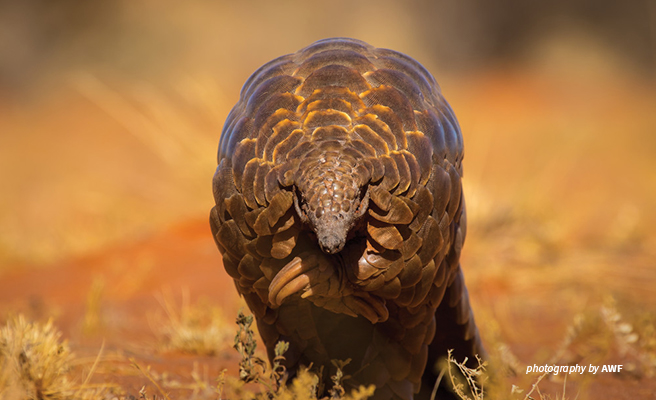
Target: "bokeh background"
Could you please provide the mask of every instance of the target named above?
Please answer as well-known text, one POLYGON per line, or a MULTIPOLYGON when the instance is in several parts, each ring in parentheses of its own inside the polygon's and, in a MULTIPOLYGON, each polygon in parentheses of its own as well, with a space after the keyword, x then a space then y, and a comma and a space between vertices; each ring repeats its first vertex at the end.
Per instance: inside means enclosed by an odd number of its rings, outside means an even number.
POLYGON ((494 192, 515 207, 522 196, 540 197, 564 212, 575 209, 585 215, 603 208, 592 234, 617 229, 611 224, 619 214, 633 215, 647 226, 646 214, 654 200, 654 128, 652 96, 656 71, 656 6, 653 1, 554 1, 546 2, 424 1, 238 2, 216 1, 105 1, 3 1, 0 7, 0 139, 1 180, 0 259, 42 262, 95 249, 110 241, 125 240, 178 220, 206 213, 210 206, 209 185, 221 126, 245 79, 262 63, 325 37, 348 36, 407 53, 422 62, 433 72, 460 118, 467 144, 467 182, 494 192))
MULTIPOLYGON (((174 235, 187 235, 190 228, 204 238, 208 211, 212 207, 211 182, 222 124, 248 76, 263 63, 326 37, 347 36, 405 53, 419 60, 433 73, 459 119, 465 139, 465 183, 469 227, 463 262, 473 301, 488 343, 506 345, 518 366, 559 356, 562 363, 587 360, 580 346, 557 354, 569 331, 605 323, 612 337, 618 337, 613 324, 589 310, 616 310, 638 339, 630 341, 633 353, 605 349, 604 357, 631 357, 635 380, 620 380, 634 391, 645 383, 639 379, 656 367, 656 336, 654 329, 656 262, 656 4, 653 0, 451 1, 214 1, 147 1, 18 0, 0 2, 0 282, 24 271, 41 271, 30 276, 29 287, 15 287, 6 305, 33 294, 34 279, 93 256, 97 265, 116 250, 174 230, 174 235)), ((149 249, 155 254, 184 239, 173 237, 149 249)), ((180 262, 166 268, 181 269, 193 261, 181 250, 180 262)), ((607 396, 613 382, 591 387, 607 396)), ((86 294, 90 287, 72 285, 64 290, 86 294)), ((211 238, 203 244, 204 253, 213 252, 211 238)), ((161 267, 151 260, 153 275, 161 267)))

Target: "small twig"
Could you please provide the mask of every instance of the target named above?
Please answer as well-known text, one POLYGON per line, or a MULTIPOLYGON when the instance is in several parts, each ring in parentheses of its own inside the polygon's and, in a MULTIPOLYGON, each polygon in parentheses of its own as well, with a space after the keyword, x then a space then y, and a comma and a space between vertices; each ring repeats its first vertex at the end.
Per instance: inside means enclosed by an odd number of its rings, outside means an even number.
POLYGON ((227 371, 227 369, 223 369, 217 379, 217 388, 216 390, 218 394, 218 400, 222 400, 222 397, 225 384, 225 375, 227 371))
POLYGON ((438 388, 445 373, 445 371, 443 368, 437 378, 432 391, 431 395, 430 400, 435 400, 438 388))
POLYGON ((103 352, 105 344, 105 340, 103 340, 100 349, 96 358, 93 364, 92 365, 90 370, 82 385, 83 386, 87 385, 87 384, 91 378, 99 362, 103 352))
POLYGON ((563 383, 563 394, 562 396, 563 400, 565 400, 566 387, 566 383, 568 374, 565 374, 564 380, 563 383))
POLYGON ((162 389, 160 385, 156 382, 148 372, 143 370, 139 364, 138 364, 134 358, 129 358, 129 360, 135 368, 140 371, 143 375, 147 377, 149 381, 153 384, 166 400, 171 400, 167 393, 162 389))
POLYGON ((548 372, 546 372, 542 374, 532 386, 531 390, 527 393, 524 399, 527 400, 531 399, 530 395, 534 392, 533 391, 537 389, 539 394, 539 392, 538 385, 543 378, 548 375, 548 372))

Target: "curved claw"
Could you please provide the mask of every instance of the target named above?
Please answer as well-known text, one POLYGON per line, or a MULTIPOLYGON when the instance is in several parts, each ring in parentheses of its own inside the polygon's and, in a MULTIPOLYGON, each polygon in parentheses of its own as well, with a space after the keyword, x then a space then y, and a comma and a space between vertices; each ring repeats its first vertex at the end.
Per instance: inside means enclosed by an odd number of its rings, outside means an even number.
MULTIPOLYGON (((301 297, 305 299, 311 296, 328 297, 326 298, 335 297, 340 297, 344 295, 343 291, 340 296, 340 289, 341 285, 336 275, 334 270, 330 269, 322 268, 322 264, 318 265, 320 266, 306 273, 310 278, 312 285, 306 288, 301 297)), ((347 289, 344 289, 349 293, 351 292, 347 289)))
POLYGON ((272 304, 278 305, 282 304, 283 300, 288 297, 296 293, 302 289, 308 286, 310 282, 310 276, 306 273, 307 274, 302 274, 293 279, 280 288, 278 293, 270 292, 269 297, 270 302, 272 295, 275 295, 275 302, 272 301, 272 304))
POLYGON ((344 298, 344 300, 346 305, 358 314, 361 315, 367 319, 372 323, 377 323, 386 321, 389 317, 389 312, 383 301, 369 296, 365 297, 357 296, 352 296, 344 298))
POLYGON ((361 315, 372 323, 385 322, 390 316, 384 300, 366 293, 355 295, 348 287, 344 288, 338 281, 334 271, 327 262, 315 254, 304 253, 294 258, 277 273, 269 286, 268 299, 272 307, 280 306, 286 298, 302 291, 301 298, 310 300, 320 306, 337 313, 341 313, 356 317, 361 315))
MULTIPOLYGON (((269 302, 275 306, 280 305, 280 303, 285 297, 295 293, 295 291, 291 292, 291 287, 284 291, 285 295, 281 297, 279 295, 282 290, 299 276, 316 267, 318 263, 315 257, 310 255, 305 257, 297 256, 277 273, 269 286, 269 302)), ((302 289, 301 285, 296 291, 302 289)), ((298 286, 298 282, 293 286, 298 286)))
MULTIPOLYGON (((301 298, 305 299, 311 296, 318 295, 329 295, 325 297, 332 297, 330 295, 331 283, 329 278, 313 285, 304 291, 304 292, 301 296, 301 298)), ((335 286, 337 285, 332 285, 335 286)))
MULTIPOLYGON (((280 305, 288 297, 302 290, 304 291, 302 297, 306 298, 313 295, 322 295, 327 293, 322 292, 319 288, 323 288, 323 283, 331 280, 334 275, 334 271, 329 267, 330 265, 320 258, 313 254, 302 254, 296 257, 277 273, 269 286, 269 301, 274 307, 280 305)), ((328 288, 340 285, 328 283, 328 288)))

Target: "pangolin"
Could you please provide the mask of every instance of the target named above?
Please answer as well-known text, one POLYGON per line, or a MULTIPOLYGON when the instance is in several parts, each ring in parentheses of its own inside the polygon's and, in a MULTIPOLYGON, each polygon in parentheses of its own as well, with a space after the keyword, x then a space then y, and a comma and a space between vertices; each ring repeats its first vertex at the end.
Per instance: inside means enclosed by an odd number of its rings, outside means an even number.
POLYGON ((277 341, 289 341, 289 350, 285 353, 287 370, 292 374, 301 366, 311 366, 322 373, 325 383, 335 369, 330 360, 352 360, 345 368, 346 385, 376 384, 375 399, 399 399, 428 398, 436 379, 436 361, 452 349, 459 360, 484 353, 472 313, 459 260, 465 236, 465 208, 461 183, 463 152, 463 141, 457 120, 431 74, 421 64, 406 55, 348 38, 321 39, 298 52, 274 59, 257 70, 243 86, 239 100, 227 118, 220 138, 217 167, 213 180, 214 205, 210 217, 212 233, 223 258, 223 265, 254 315, 270 359, 277 341))

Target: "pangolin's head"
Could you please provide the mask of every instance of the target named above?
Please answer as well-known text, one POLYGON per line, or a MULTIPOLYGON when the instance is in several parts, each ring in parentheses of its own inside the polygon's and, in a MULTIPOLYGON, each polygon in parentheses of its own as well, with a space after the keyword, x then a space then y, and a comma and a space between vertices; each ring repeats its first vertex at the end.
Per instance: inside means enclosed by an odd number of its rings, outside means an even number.
POLYGON ((294 197, 295 208, 302 221, 309 225, 316 234, 318 244, 322 251, 328 254, 334 254, 340 252, 345 246, 349 233, 367 210, 369 201, 369 195, 365 177, 367 169, 358 165, 357 161, 350 157, 346 157, 338 151, 328 151, 307 158, 300 164, 296 181, 296 193, 294 197))

